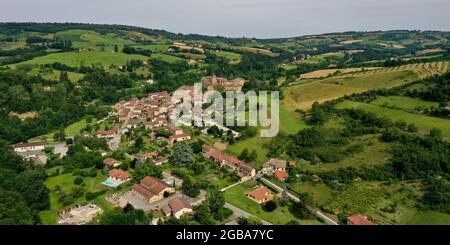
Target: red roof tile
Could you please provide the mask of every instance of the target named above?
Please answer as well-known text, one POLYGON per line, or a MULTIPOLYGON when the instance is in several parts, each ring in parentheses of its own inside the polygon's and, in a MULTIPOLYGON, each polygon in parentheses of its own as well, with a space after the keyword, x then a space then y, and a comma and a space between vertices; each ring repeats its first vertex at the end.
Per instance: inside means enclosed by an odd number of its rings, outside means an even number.
POLYGON ((355 215, 349 216, 347 219, 349 222, 355 225, 373 225, 373 223, 366 217, 359 214, 357 214, 355 215))

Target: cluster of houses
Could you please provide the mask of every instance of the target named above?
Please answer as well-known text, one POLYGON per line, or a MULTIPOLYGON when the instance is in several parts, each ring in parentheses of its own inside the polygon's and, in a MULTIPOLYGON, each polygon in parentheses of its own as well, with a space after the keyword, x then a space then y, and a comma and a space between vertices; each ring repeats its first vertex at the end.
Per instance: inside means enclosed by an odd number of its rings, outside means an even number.
POLYGON ((285 181, 289 176, 286 170, 286 169, 288 165, 291 169, 296 167, 296 162, 294 161, 289 161, 289 163, 285 160, 274 158, 272 158, 264 164, 263 165, 261 171, 262 174, 269 175, 273 176, 276 179, 280 181, 285 181))
POLYGON ((175 188, 169 185, 163 181, 155 177, 147 176, 138 183, 133 185, 132 189, 136 195, 149 203, 157 202, 163 199, 173 193, 175 193, 175 188))
POLYGON ((141 99, 133 98, 127 101, 121 101, 117 103, 114 107, 118 112, 118 121, 126 124, 123 126, 128 129, 141 125, 151 129, 160 127, 168 125, 167 116, 168 112, 174 109, 176 105, 171 102, 171 98, 168 92, 165 91, 161 92, 151 93, 146 97, 141 99))
MULTIPOLYGON (((155 177, 148 176, 143 179, 139 183, 132 186, 132 193, 148 203, 154 203, 163 200, 164 198, 168 198, 171 194, 175 193, 175 188, 162 180, 155 177)), ((177 196, 169 200, 166 205, 161 208, 161 210, 165 216, 172 216, 176 218, 180 218, 184 214, 193 214, 193 209, 190 203, 182 197, 177 196)))
MULTIPOLYGON (((128 130, 138 126, 143 126, 147 129, 156 130, 166 130, 171 132, 172 134, 168 140, 169 144, 173 144, 177 142, 188 140, 192 137, 188 134, 184 133, 182 129, 176 127, 170 124, 168 119, 170 114, 176 107, 176 103, 172 102, 171 97, 168 92, 164 91, 162 92, 149 93, 147 97, 141 99, 133 98, 127 101, 119 101, 114 107, 117 111, 117 118, 120 123, 123 123, 123 130, 128 130)), ((99 137, 103 137, 112 138, 120 133, 119 129, 115 128, 111 130, 100 130, 95 133, 99 137)))
POLYGON ((242 161, 217 149, 207 145, 203 145, 202 148, 203 156, 207 159, 212 160, 220 165, 220 167, 226 167, 235 171, 236 171, 241 178, 241 182, 255 177, 256 175, 256 170, 242 161))
POLYGON ((106 139, 112 138, 119 134, 119 128, 115 127, 115 128, 108 130, 100 130, 96 131, 96 136, 100 138, 108 138, 106 139))
POLYGON ((149 151, 147 152, 141 152, 135 155, 136 159, 141 163, 144 163, 150 160, 156 165, 158 166, 166 162, 168 162, 168 160, 166 157, 162 156, 160 156, 158 152, 154 151, 149 151))
POLYGON ((225 79, 227 78, 218 77, 215 75, 211 75, 213 76, 207 76, 202 78, 201 80, 202 86, 208 90, 215 90, 236 91, 241 91, 244 85, 245 81, 245 80, 241 78, 237 78, 232 80, 225 79))

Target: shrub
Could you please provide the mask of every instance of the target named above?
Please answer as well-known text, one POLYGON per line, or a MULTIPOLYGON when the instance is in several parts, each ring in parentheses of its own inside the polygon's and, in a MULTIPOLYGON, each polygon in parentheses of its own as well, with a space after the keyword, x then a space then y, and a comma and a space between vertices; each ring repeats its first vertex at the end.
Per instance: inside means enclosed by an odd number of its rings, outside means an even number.
POLYGON ((265 211, 270 212, 274 211, 277 207, 277 205, 274 201, 270 201, 268 202, 263 206, 265 211))
POLYGON ((76 177, 73 182, 75 183, 73 184, 79 185, 83 183, 83 178, 81 177, 76 177))
POLYGON ((102 191, 94 192, 87 192, 85 195, 86 200, 92 200, 106 193, 106 190, 100 190, 102 191))

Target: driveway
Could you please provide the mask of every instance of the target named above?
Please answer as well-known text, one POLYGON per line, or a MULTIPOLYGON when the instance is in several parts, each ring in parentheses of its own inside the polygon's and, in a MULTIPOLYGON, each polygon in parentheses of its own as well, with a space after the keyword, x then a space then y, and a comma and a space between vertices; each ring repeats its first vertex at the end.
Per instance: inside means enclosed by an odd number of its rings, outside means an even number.
POLYGON ((168 205, 169 201, 177 197, 185 198, 192 206, 196 206, 200 204, 204 201, 207 192, 201 191, 199 196, 195 198, 192 198, 178 192, 168 197, 156 202, 148 204, 148 202, 137 195, 133 191, 129 191, 122 194, 119 200, 120 207, 124 207, 128 203, 132 204, 136 209, 141 209, 145 211, 149 211, 153 209, 160 209, 168 205))
POLYGON ((166 171, 163 171, 163 181, 171 185, 175 182, 175 187, 181 187, 183 182, 183 180, 182 179, 177 177, 166 171))
POLYGON ((61 157, 63 157, 67 154, 68 148, 66 144, 55 144, 57 145, 53 145, 54 149, 54 153, 56 154, 60 154, 61 157))

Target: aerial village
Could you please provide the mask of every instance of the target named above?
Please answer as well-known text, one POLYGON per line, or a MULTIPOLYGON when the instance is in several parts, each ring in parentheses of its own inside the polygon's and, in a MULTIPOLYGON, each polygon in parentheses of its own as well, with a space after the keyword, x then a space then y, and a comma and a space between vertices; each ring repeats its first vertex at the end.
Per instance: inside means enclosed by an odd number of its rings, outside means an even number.
MULTIPOLYGON (((210 124, 202 128, 172 125, 169 116, 180 101, 174 104, 168 91, 150 93, 141 99, 134 97, 128 100, 123 100, 115 104, 112 111, 102 120, 97 121, 98 129, 90 132, 84 131, 81 137, 93 137, 104 141, 106 147, 95 150, 102 158, 100 173, 102 189, 96 192, 88 193, 95 196, 78 203, 71 203, 58 209, 55 215, 57 224, 91 224, 103 213, 105 204, 98 204, 99 196, 107 202, 106 206, 139 209, 152 214, 151 224, 155 225, 163 223, 169 219, 180 219, 186 216, 195 215, 195 207, 204 204, 207 194, 203 185, 213 184, 220 187, 220 192, 225 192, 229 189, 241 184, 252 183, 238 198, 255 205, 265 205, 276 200, 291 199, 297 201, 282 184, 289 176, 289 170, 297 167, 295 161, 273 158, 257 168, 252 164, 227 152, 227 144, 239 140, 240 133, 220 125, 210 124), (207 163, 207 168, 203 165, 192 171, 189 167, 173 164, 177 160, 182 162, 191 157, 207 163), (186 180, 185 171, 194 172, 196 185, 184 183, 186 180), (187 151, 184 146, 189 146, 187 151)), ((77 139, 68 138, 65 142, 36 141, 13 145, 14 151, 34 165, 45 165, 49 157, 62 157, 67 155, 71 144, 77 139)), ((212 75, 201 79, 202 87, 208 90, 241 91, 246 80, 239 79, 229 80, 212 75)), ((272 224, 256 214, 245 211, 245 207, 238 207, 227 202, 224 206, 232 212, 223 220, 223 224, 236 225, 239 218, 255 218, 261 220, 263 224, 272 224)), ((348 218, 348 224, 372 224, 366 217, 356 214, 348 218)), ((317 217, 329 224, 336 223, 318 210, 317 217)), ((182 86, 177 91, 194 94, 194 86, 182 86)), ((87 151, 95 151, 86 147, 87 151)))

